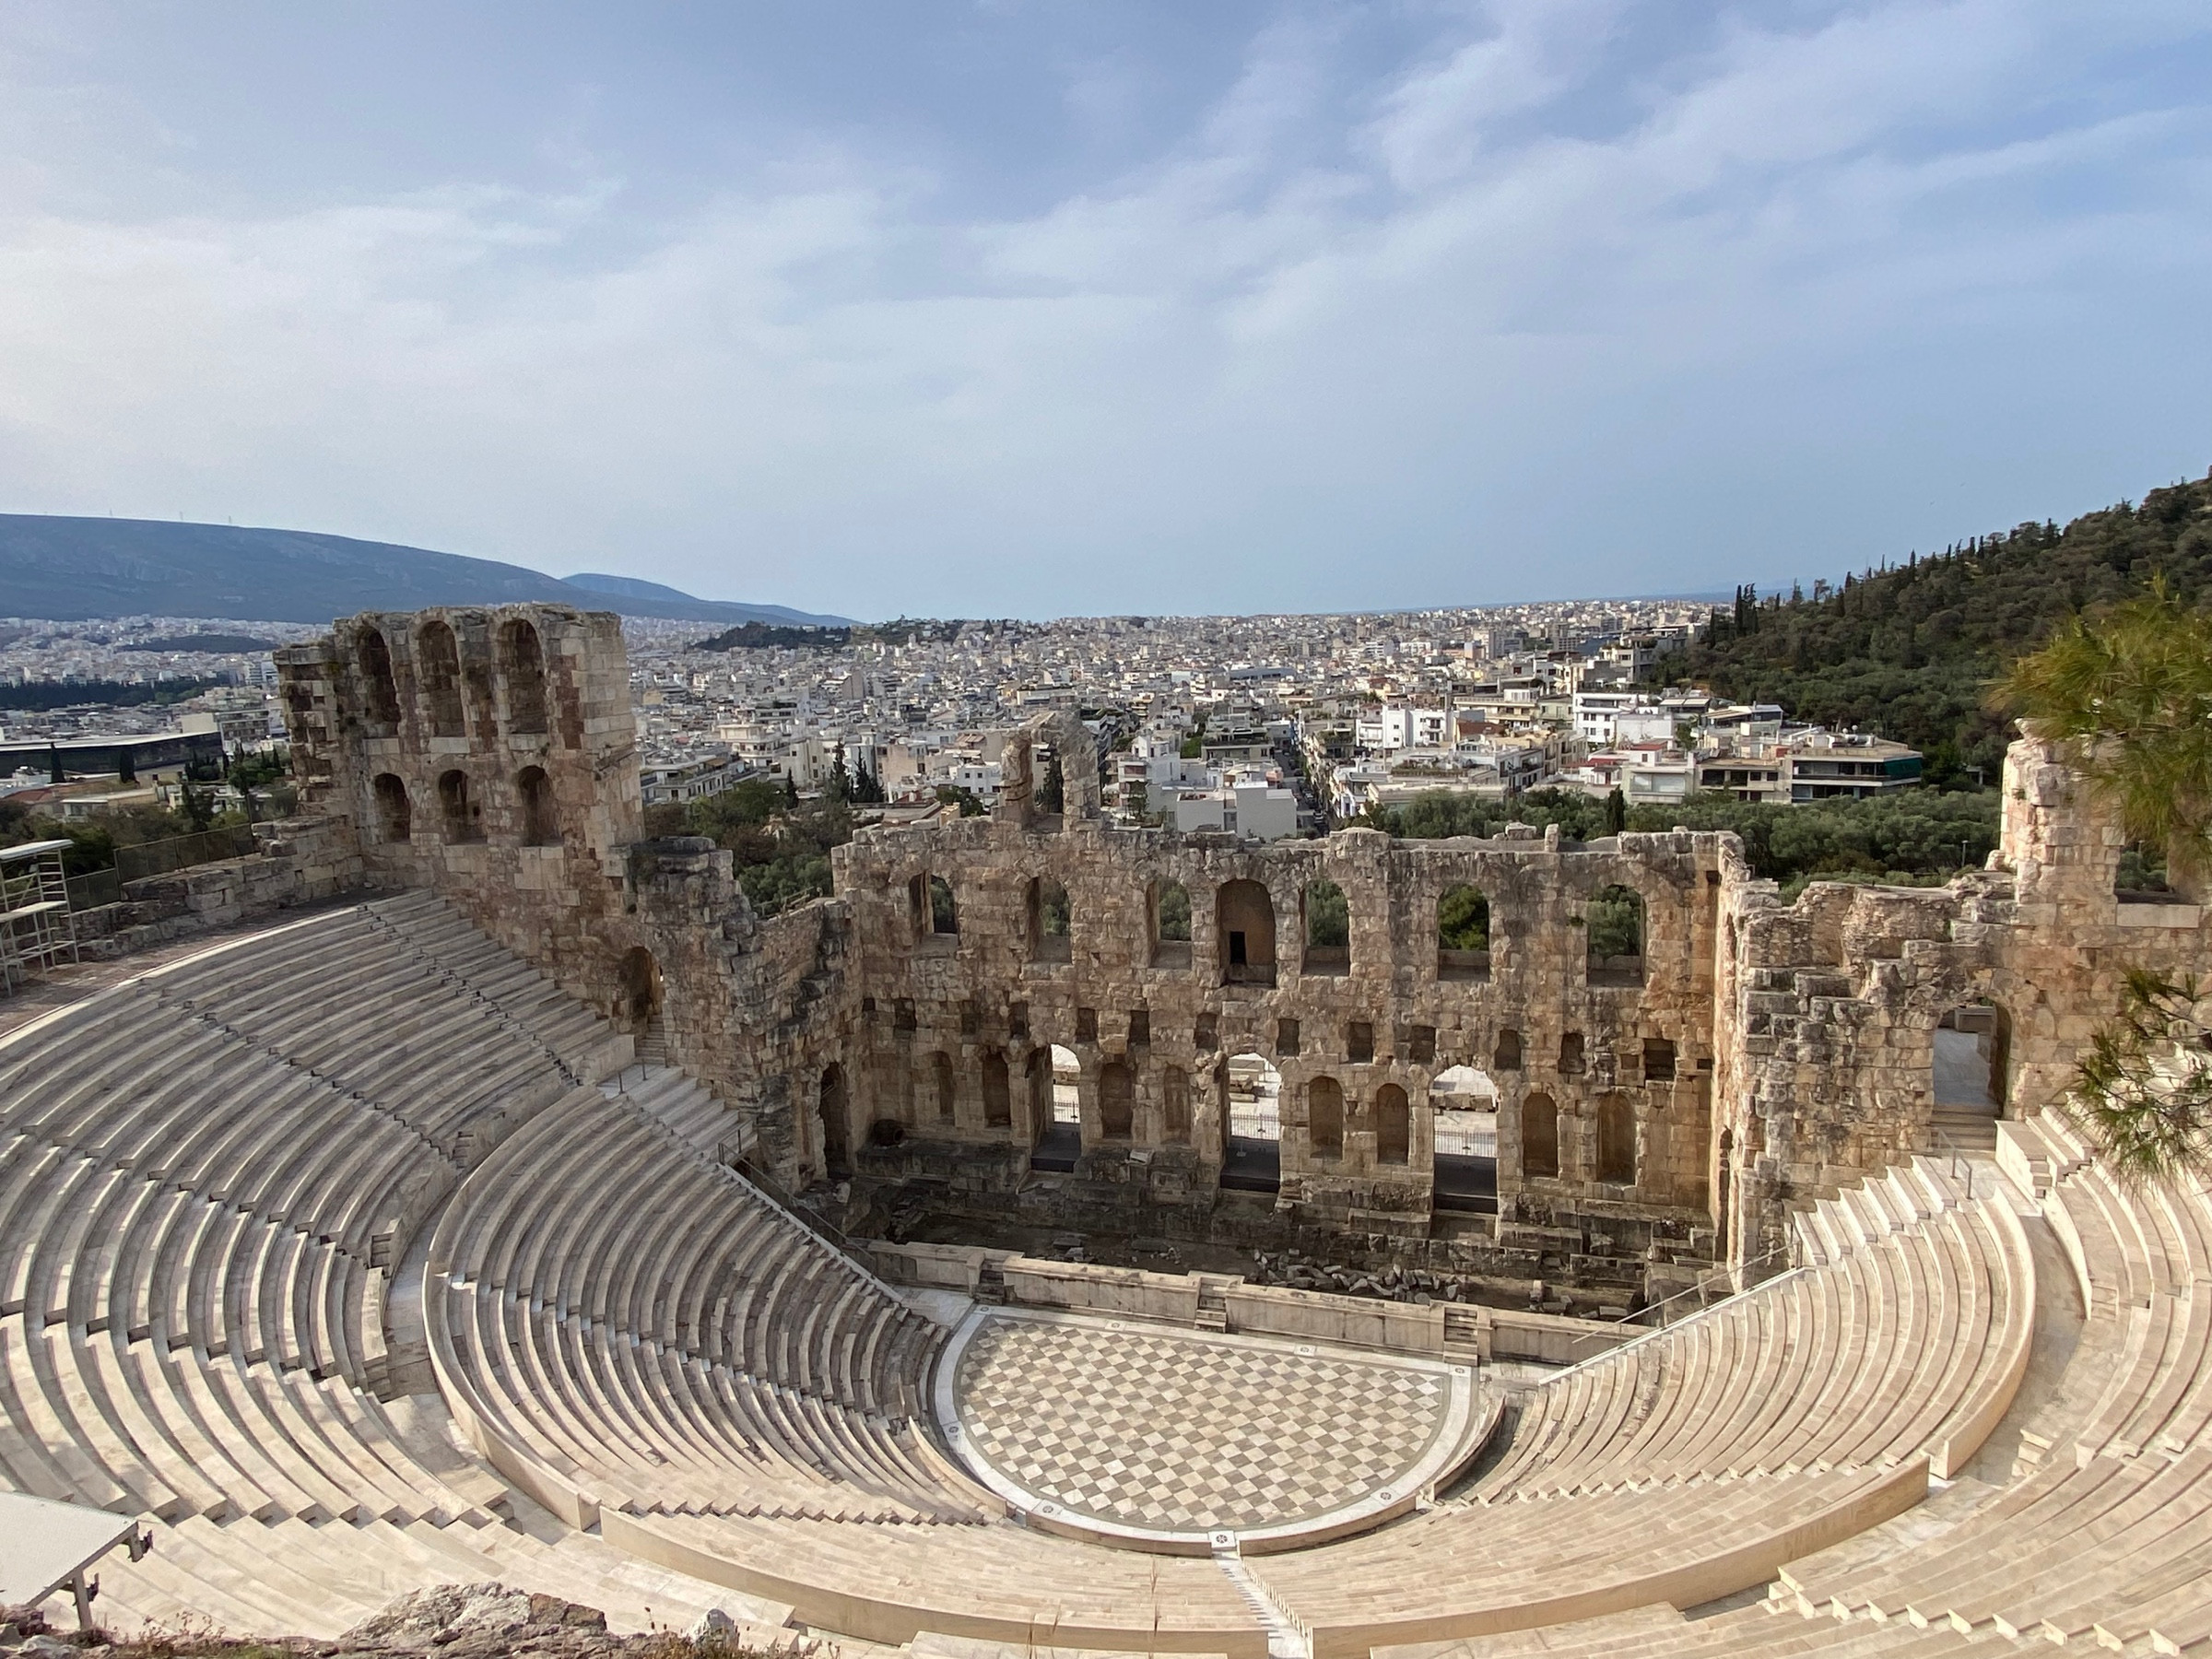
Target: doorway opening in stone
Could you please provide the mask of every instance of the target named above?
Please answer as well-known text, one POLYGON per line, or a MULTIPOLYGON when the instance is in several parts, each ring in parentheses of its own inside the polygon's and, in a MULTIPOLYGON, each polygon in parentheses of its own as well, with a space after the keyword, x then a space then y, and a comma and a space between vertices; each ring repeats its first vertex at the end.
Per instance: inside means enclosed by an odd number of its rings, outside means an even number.
POLYGON ((1995 1144, 1994 1124, 2003 1114, 2008 1065, 2009 1021, 2003 1008, 1985 1001, 1956 1006, 1945 1015, 1934 1033, 1932 1061, 1933 1120, 1936 1129, 1956 1146, 1971 1149, 1993 1149, 1995 1144))
POLYGON ((833 1063, 825 1069, 820 1079, 818 1105, 826 1177, 834 1181, 847 1178, 852 1174, 848 1100, 844 1074, 841 1066, 833 1063))
POLYGON ((618 1023, 634 1036, 636 1059, 641 1065, 659 1065, 667 1064, 665 1028, 662 1021, 664 989, 662 974, 652 953, 641 946, 627 952, 620 964, 618 1023))
POLYGON ((1244 1052, 1227 1058, 1219 1068, 1225 1144, 1220 1184, 1225 1189, 1272 1193, 1280 1189, 1281 1101, 1282 1078, 1278 1070, 1261 1054, 1244 1052))
POLYGON ((1434 1209, 1488 1215, 1498 1214, 1498 1148, 1499 1089, 1489 1075, 1468 1065, 1455 1065, 1438 1074, 1428 1089, 1433 1122, 1434 1209))
POLYGON ((1074 1051, 1056 1043, 1046 1050, 1049 1082, 1045 1101, 1047 1112, 1032 1153, 1031 1169, 1042 1171, 1073 1172, 1082 1150, 1080 1095, 1080 1064, 1074 1051))

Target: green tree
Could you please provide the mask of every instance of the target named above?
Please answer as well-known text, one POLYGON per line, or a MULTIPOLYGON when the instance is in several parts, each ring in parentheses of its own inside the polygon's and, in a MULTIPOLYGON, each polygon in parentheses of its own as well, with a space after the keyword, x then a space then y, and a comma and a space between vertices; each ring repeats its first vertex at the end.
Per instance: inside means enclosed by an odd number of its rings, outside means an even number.
POLYGON ((981 800, 971 790, 960 785, 939 785, 935 794, 941 804, 956 806, 959 818, 984 817, 985 809, 981 800))
POLYGON ((1310 885, 1305 892, 1307 943, 1312 946, 1324 947, 1348 947, 1349 920, 1348 900, 1339 886, 1324 878, 1310 885))
POLYGON ((2212 1168, 2212 1018, 2207 1018, 2203 989, 2193 974, 2180 980, 2137 969, 2129 971, 2119 1018, 2094 1035, 2088 1055, 2080 1062, 2067 1108, 2117 1173, 2132 1182, 2163 1180, 2212 1168))
POLYGON ((1056 747, 1050 755, 1043 781, 1036 794, 1037 810, 1046 813, 1061 813, 1065 811, 1065 775, 1060 756, 1056 747))
POLYGON ((1627 830, 1628 807, 1622 791, 1617 786, 1609 792, 1605 804, 1604 828, 1607 835, 1617 835, 1627 830))
POLYGON ((2212 609, 2185 607, 2161 577, 2147 593, 2095 617, 2072 617, 2041 650, 2016 662, 1995 693, 2002 706, 2064 747, 2069 760, 2116 809, 2128 834, 2148 848, 2161 850, 2181 874, 2202 874, 2212 853, 2212 609))
POLYGON ((1488 950, 1488 901, 1484 894, 1473 887, 1460 886, 1448 890, 1440 901, 1438 911, 1439 943, 1443 948, 1458 950, 1488 950))

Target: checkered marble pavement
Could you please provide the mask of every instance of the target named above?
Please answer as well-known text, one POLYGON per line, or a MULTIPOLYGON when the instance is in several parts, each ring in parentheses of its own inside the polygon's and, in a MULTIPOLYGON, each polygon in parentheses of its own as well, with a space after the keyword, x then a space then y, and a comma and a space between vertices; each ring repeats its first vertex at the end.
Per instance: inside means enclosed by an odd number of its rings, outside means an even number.
POLYGON ((1418 1463, 1443 1427, 1450 1398, 1445 1380, 1432 1371, 1246 1338, 1226 1340, 1147 1325, 1034 1322, 1001 1317, 980 1331, 962 1355, 953 1387, 969 1449, 1013 1482, 1080 1515, 1151 1530, 1249 1530, 1300 1522, 1359 1502, 1418 1463))

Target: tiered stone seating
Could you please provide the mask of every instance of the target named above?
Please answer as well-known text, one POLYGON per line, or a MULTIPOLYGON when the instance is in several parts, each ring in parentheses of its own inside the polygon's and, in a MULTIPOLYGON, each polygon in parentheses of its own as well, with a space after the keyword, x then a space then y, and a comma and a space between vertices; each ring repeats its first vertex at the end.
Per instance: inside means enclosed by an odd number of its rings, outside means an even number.
POLYGON ((2077 1282, 2085 1323, 2046 1395, 2020 1420, 2018 1456, 2010 1470, 1979 1470, 1910 1515, 1787 1564, 1766 1603, 1688 1621, 1653 1609, 1535 1630, 1385 1650, 1390 1659, 1454 1659, 1569 1651, 1616 1659, 1677 1659, 1720 1653, 1920 1654, 2048 1645, 2139 1654, 2212 1651, 2212 1450, 2203 1435, 2212 1406, 2206 1334, 2212 1299, 2212 1200, 2196 1181, 2119 1184, 2061 1117, 2048 1113, 1999 1126, 1999 1164, 2038 1196, 2077 1282))
POLYGON ((1803 1222, 1802 1254, 1811 1265, 1690 1321, 1576 1369, 1537 1391, 1524 1411, 1509 1453, 1477 1486, 1477 1500, 1607 1489, 1621 1484, 1894 1464, 1924 1453, 1940 1477, 1970 1457, 2010 1400, 2028 1360, 2034 1304, 2034 1272, 2018 1220, 2003 1203, 1962 1202, 1934 1164, 1924 1159, 1823 1203, 1803 1222))
POLYGON ((431 1241, 426 1303, 433 1358, 450 1395, 465 1400, 478 1430, 527 1453, 571 1485, 563 1506, 581 1515, 607 1506, 637 1512, 744 1512, 905 1522, 978 1521, 984 1511, 912 1422, 935 1329, 778 1207, 627 1100, 582 1088, 509 1140, 472 1176, 431 1241))
POLYGON ((2035 1276, 2025 1233, 2006 1204, 1965 1199, 1929 1163, 1888 1173, 1818 1207, 1802 1236, 1807 1265, 1701 1314, 1563 1373, 1532 1393, 1503 1455, 1458 1500, 1379 1533, 1258 1564, 1261 1576, 1313 1630, 1317 1652, 1336 1653, 1604 1615, 1658 1601, 1703 1601, 1765 1581, 1780 1564, 1908 1509, 1925 1493, 1931 1462, 1954 1469, 1970 1457, 2010 1403, 2028 1362, 2034 1324, 2035 1276))
MULTIPOLYGON (((204 1616, 243 1630, 332 1635, 404 1589, 456 1577, 498 1577, 568 1594, 593 1584, 617 1620, 639 1627, 734 1598, 558 1529, 541 1515, 537 1538, 513 1524, 534 1513, 438 1433, 406 1427, 419 1403, 380 1398, 384 1280, 413 1230, 458 1179, 461 1159, 540 1103, 568 1092, 563 1068, 619 1065, 620 1053, 580 1008, 557 1006, 539 975, 485 972, 481 938, 438 904, 415 896, 288 926, 129 982, 29 1028, 0 1051, 0 1478, 15 1488, 149 1516, 158 1546, 147 1561, 102 1567, 110 1621, 204 1616), (480 947, 438 968, 435 952, 463 934, 480 947)), ((736 1598, 739 1609, 779 1624, 784 1607, 736 1598)))

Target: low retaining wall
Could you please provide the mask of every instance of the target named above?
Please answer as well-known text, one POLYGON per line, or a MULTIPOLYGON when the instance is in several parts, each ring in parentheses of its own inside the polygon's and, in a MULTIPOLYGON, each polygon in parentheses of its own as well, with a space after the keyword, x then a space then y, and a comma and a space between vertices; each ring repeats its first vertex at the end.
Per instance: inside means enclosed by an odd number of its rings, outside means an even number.
POLYGON ((1560 1366, 1585 1360, 1650 1332, 1646 1326, 1466 1304, 1401 1302, 1286 1288, 1257 1286, 1222 1276, 1184 1275, 1032 1258, 981 1247, 865 1241, 859 1244, 881 1278, 891 1284, 977 1295, 989 1269, 996 1269, 1010 1305, 1057 1309, 1193 1325, 1197 1323, 1203 1277, 1220 1286, 1227 1331, 1433 1356, 1445 1353, 1448 1308, 1462 1355, 1470 1345, 1483 1360, 1517 1360, 1560 1366))
POLYGON ((340 818, 281 819, 253 826, 257 853, 124 882, 122 901, 76 912, 72 918, 81 957, 98 960, 114 959, 177 940, 216 931, 364 888, 366 876, 349 822, 340 818))

